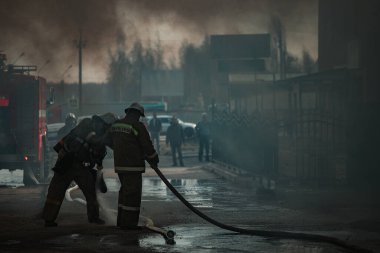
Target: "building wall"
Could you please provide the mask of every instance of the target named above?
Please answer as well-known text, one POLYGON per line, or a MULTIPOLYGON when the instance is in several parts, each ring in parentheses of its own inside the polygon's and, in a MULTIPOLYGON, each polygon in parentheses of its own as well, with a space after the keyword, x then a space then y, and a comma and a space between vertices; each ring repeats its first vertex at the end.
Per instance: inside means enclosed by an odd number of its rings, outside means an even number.
POLYGON ((336 0, 319 0, 319 52, 319 70, 323 71, 339 67, 346 67, 348 64, 348 55, 350 54, 349 45, 356 42, 355 41, 359 37, 357 29, 358 24, 355 11, 356 0, 348 0, 344 1, 336 0))
POLYGON ((380 78, 379 80, 380 40, 379 24, 380 22, 380 1, 376 0, 347 0, 343 1, 337 0, 319 0, 319 66, 320 70, 327 70, 338 67, 353 68, 358 68, 360 73, 360 78, 358 81, 359 89, 355 96, 358 102, 352 109, 350 113, 351 123, 348 127, 348 140, 347 147, 349 162, 349 166, 348 170, 352 175, 353 183, 360 183, 364 185, 377 185, 380 178, 380 171, 378 167, 380 160, 378 153, 378 144, 380 140, 379 130, 380 126, 380 119, 378 116, 380 109, 380 78))
POLYGON ((380 34, 379 30, 380 16, 380 1, 374 0, 367 0, 363 1, 357 0, 319 0, 319 58, 318 56, 319 68, 322 71, 341 67, 348 68, 358 68, 362 69, 364 76, 361 95, 365 103, 379 103, 380 99, 380 88, 378 75, 378 71, 380 55, 380 34))

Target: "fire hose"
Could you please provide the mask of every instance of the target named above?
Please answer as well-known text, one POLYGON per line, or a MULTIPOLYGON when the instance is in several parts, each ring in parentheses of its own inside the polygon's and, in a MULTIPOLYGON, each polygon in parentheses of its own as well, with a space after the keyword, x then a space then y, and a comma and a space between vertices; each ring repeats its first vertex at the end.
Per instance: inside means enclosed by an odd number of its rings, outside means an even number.
POLYGON ((342 240, 332 237, 322 235, 303 233, 295 232, 264 230, 248 229, 231 226, 220 222, 212 218, 200 211, 196 208, 183 197, 170 183, 167 179, 162 173, 157 166, 152 166, 152 168, 166 185, 179 200, 187 207, 193 212, 208 222, 216 226, 225 230, 232 231, 241 234, 251 235, 263 237, 279 238, 286 239, 295 239, 300 240, 311 241, 321 243, 327 243, 341 247, 353 252, 371 253, 373 251, 366 249, 362 248, 355 245, 349 244, 342 240))

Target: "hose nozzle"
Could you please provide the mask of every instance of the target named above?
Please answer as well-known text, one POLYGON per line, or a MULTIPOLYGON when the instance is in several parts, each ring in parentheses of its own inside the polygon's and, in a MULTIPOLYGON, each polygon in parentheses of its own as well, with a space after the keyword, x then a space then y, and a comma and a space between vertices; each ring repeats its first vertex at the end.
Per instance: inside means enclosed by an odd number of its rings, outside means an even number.
POLYGON ((176 243, 174 239, 175 233, 174 231, 170 230, 168 231, 167 232, 164 237, 165 237, 165 240, 167 244, 174 245, 176 243))

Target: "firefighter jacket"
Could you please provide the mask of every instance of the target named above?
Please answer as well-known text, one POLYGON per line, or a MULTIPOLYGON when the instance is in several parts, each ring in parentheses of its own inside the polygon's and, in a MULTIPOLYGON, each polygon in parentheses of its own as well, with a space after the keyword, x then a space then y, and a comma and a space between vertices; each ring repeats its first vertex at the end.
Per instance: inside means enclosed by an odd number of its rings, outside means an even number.
POLYGON ((80 162, 86 167, 92 168, 95 164, 102 165, 102 161, 106 154, 106 148, 104 144, 100 142, 101 138, 97 136, 92 126, 92 119, 83 119, 69 134, 62 139, 63 147, 67 153, 72 154, 75 160, 80 162))
POLYGON ((126 118, 118 120, 112 125, 109 131, 108 138, 111 148, 113 147, 115 171, 116 173, 133 172, 145 172, 145 159, 152 165, 153 164, 157 165, 158 161, 158 155, 156 152, 150 139, 149 133, 143 123, 135 120, 130 119, 126 118))

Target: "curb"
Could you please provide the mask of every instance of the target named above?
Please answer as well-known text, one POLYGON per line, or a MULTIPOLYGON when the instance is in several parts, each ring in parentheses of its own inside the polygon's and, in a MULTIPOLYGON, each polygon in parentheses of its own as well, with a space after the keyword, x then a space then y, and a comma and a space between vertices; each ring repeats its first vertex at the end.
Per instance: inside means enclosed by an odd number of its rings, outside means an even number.
POLYGON ((255 190, 257 194, 261 196, 274 197, 276 194, 276 183, 275 181, 262 176, 256 176, 252 175, 241 169, 221 162, 214 161, 199 167, 203 169, 217 175, 226 180, 236 185, 253 190, 255 190))
POLYGON ((252 176, 238 168, 221 163, 217 163, 213 162, 214 163, 209 163, 199 166, 203 169, 207 171, 217 175, 226 180, 239 185, 247 188, 254 189, 258 187, 257 181, 255 177, 252 176))

